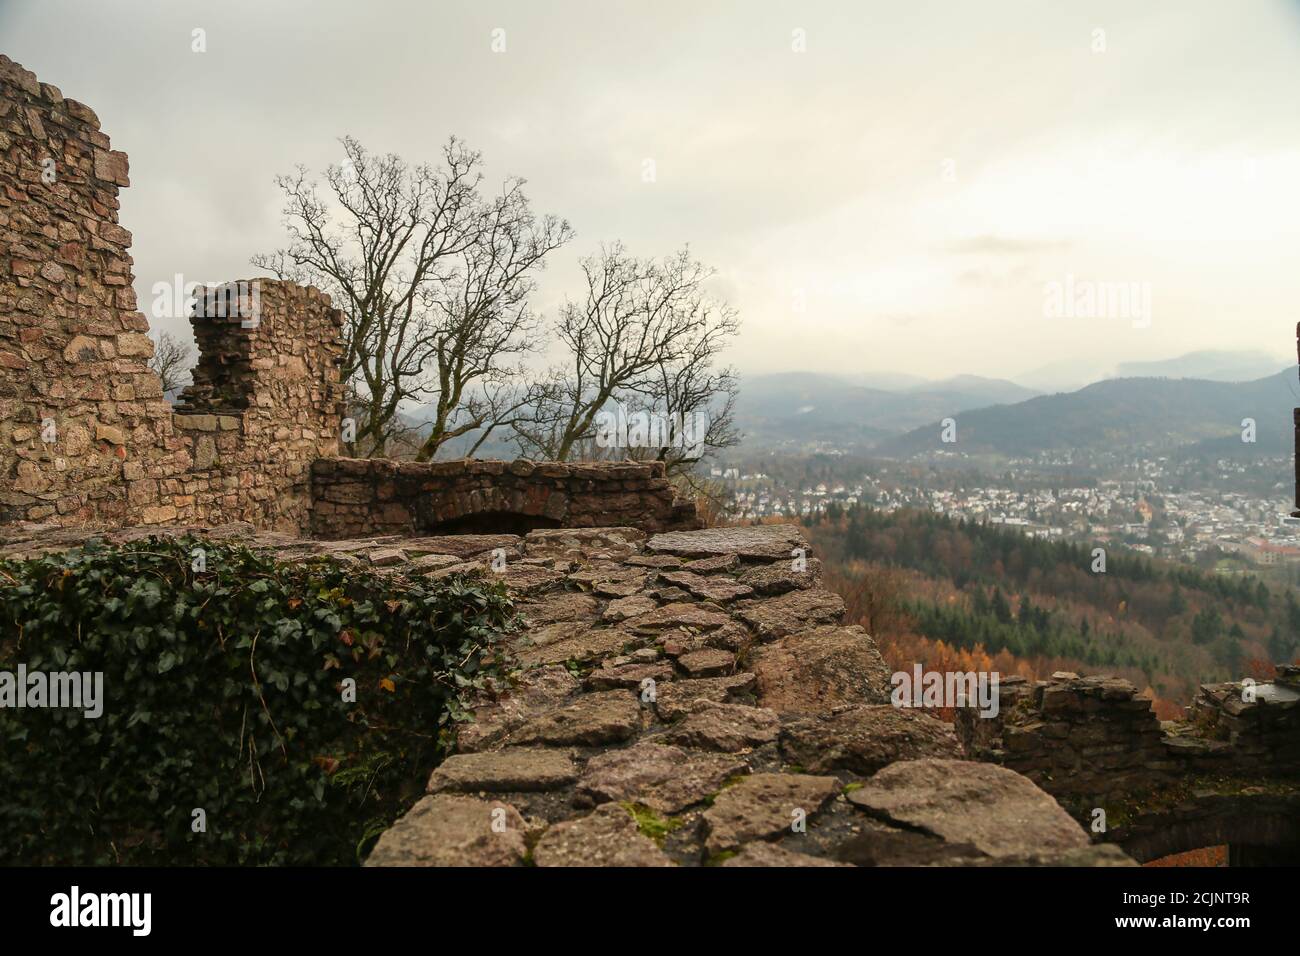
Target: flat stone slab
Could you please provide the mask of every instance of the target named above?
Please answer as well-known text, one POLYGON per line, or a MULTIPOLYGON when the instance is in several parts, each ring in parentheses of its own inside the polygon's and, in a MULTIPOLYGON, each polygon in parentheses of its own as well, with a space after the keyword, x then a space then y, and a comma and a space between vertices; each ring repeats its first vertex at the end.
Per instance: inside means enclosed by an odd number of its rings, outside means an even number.
POLYGON ((568 579, 579 586, 592 588, 601 583, 630 582, 644 584, 649 576, 649 570, 612 561, 601 561, 582 566, 568 574, 568 579))
POLYGON ((748 772, 744 760, 727 754, 701 753, 643 740, 629 748, 609 751, 594 757, 588 762, 577 788, 597 802, 619 801, 644 804, 659 813, 674 814, 718 792, 728 779, 748 772))
POLYGON ((724 867, 843 867, 852 865, 789 850, 780 845, 764 842, 756 842, 745 845, 738 853, 721 864, 724 867))
POLYGON ((794 571, 792 562, 779 561, 746 569, 738 577, 739 582, 748 586, 761 595, 776 595, 795 590, 803 590, 813 587, 820 578, 821 564, 819 560, 810 558, 804 571, 794 571))
POLYGON ((754 637, 743 624, 733 620, 720 627, 702 634, 701 641, 708 646, 721 648, 735 652, 739 652, 743 648, 751 645, 756 641, 754 637))
POLYGON ((704 750, 737 752, 775 741, 779 731, 779 718, 774 711, 742 704, 724 703, 703 700, 692 703, 690 711, 684 719, 672 727, 666 738, 673 743, 704 750))
POLYGON ((682 559, 669 555, 638 554, 629 557, 624 561, 627 565, 646 568, 662 569, 667 568, 671 569, 681 567, 683 563, 682 559))
POLYGON ((695 701, 702 700, 725 702, 752 690, 755 685, 755 676, 750 673, 745 672, 725 677, 676 681, 656 688, 655 709, 662 720, 673 721, 687 714, 695 701))
POLYGON ((918 709, 904 709, 883 704, 851 707, 828 714, 798 716, 786 722, 780 731, 781 749, 786 760, 814 773, 830 773, 841 769, 868 776, 898 760, 932 757, 958 759, 964 754, 952 727, 918 709))
POLYGON ((622 688, 640 690, 644 681, 649 680, 656 685, 673 680, 675 675, 672 666, 665 662, 626 663, 612 666, 607 661, 606 664, 590 673, 584 683, 587 688, 594 690, 606 690, 622 688))
POLYGON ((592 587, 593 593, 606 598, 621 598, 630 597, 640 592, 646 584, 645 578, 639 579, 634 578, 621 580, 603 580, 595 583, 592 587))
POLYGON ((488 564, 484 561, 471 560, 444 566, 436 569, 423 572, 423 577, 429 580, 441 580, 457 575, 473 577, 484 577, 488 572, 488 564))
POLYGON ((485 750, 531 720, 566 703, 580 693, 580 682, 563 667, 553 666, 524 672, 515 685, 504 688, 497 694, 482 692, 467 705, 473 716, 473 721, 457 725, 456 749, 462 753, 485 750))
POLYGON ((696 559, 688 561, 681 565, 682 569, 699 574, 718 574, 739 571, 741 564, 738 554, 721 554, 716 556, 696 559))
POLYGON ((746 601, 737 606, 736 614, 763 639, 778 638, 824 625, 839 624, 845 612, 845 605, 841 596, 822 588, 811 588, 806 590, 796 590, 770 599, 746 601))
POLYGON ((673 602, 648 613, 627 620, 626 625, 638 631, 653 631, 674 628, 686 628, 698 631, 705 631, 721 627, 731 622, 731 617, 717 609, 698 604, 682 602, 673 602))
POLYGON ((842 706, 889 702, 891 671, 878 651, 874 641, 860 626, 823 628, 782 638, 770 644, 755 647, 749 658, 750 669, 755 674, 759 704, 781 712, 822 713, 842 706))
POLYGON ((597 808, 586 816, 552 825, 542 836, 533 851, 533 862, 540 867, 661 867, 673 865, 671 859, 649 838, 642 834, 630 812, 619 804, 607 803, 597 808))
POLYGON ((646 538, 645 533, 637 529, 624 527, 573 529, 540 529, 529 532, 524 539, 524 549, 529 556, 595 558, 622 558, 639 552, 646 538))
POLYGON ((463 563, 461 558, 454 555, 433 553, 420 556, 409 562, 407 570, 418 575, 438 571, 451 566, 463 563))
POLYGON ((439 794, 423 798, 381 835, 365 862, 365 866, 522 866, 526 854, 525 835, 526 824, 521 815, 509 804, 466 796, 439 794))
POLYGON ((653 553, 664 553, 686 558, 705 558, 720 555, 733 554, 741 559, 758 560, 795 559, 791 552, 797 549, 807 549, 807 542, 795 525, 776 525, 706 529, 694 531, 672 532, 655 535, 646 543, 646 551, 653 553))
POLYGON ((550 712, 526 724, 509 737, 511 744, 592 745, 621 742, 629 739, 641 730, 641 708, 636 695, 629 691, 617 690, 582 695, 573 703, 550 712))
POLYGON ((657 603, 651 597, 641 594, 634 595, 613 600, 608 605, 602 615, 603 620, 611 622, 618 622, 649 613, 658 607, 657 603))
POLYGON ((1046 793, 1021 774, 990 763, 939 759, 921 759, 890 764, 847 795, 849 802, 894 825, 917 828, 955 844, 966 842, 991 858, 1029 856, 1087 848, 1091 843, 1088 834, 1046 793))
POLYGON ((400 547, 408 555, 414 557, 426 554, 442 554, 458 556, 463 559, 480 556, 499 549, 504 550, 508 557, 522 555, 521 540, 517 535, 503 534, 467 534, 463 535, 442 535, 400 539, 400 547))
POLYGON ((468 792, 528 792, 560 789, 576 781, 578 777, 578 770, 569 754, 561 750, 522 748, 511 748, 499 751, 459 754, 448 757, 431 775, 427 788, 430 793, 445 791, 468 792))
POLYGON ((718 648, 706 647, 680 654, 676 659, 678 665, 692 678, 703 678, 721 676, 734 672, 737 658, 733 652, 718 648))
POLYGON ((513 649, 520 662, 526 665, 555 664, 570 661, 586 662, 617 654, 635 640, 634 636, 615 628, 599 628, 576 622, 561 622, 534 630, 525 635, 533 641, 531 645, 519 641, 513 649))
POLYGON ((674 572, 662 572, 658 575, 660 580, 680 587, 701 598, 722 603, 751 595, 754 591, 751 587, 724 576, 707 577, 690 571, 683 570, 674 572))
POLYGON ((1169 752, 1181 755, 1206 756, 1231 753, 1231 744, 1226 741, 1218 741, 1190 736, 1180 736, 1178 737, 1165 737, 1160 740, 1161 745, 1169 752))
POLYGON ((808 820, 841 790, 835 777, 766 773, 752 775, 725 789, 716 797, 711 808, 702 814, 707 831, 706 849, 712 854, 757 840, 773 839, 787 833, 794 833, 792 826, 798 820, 808 820))
POLYGON ((541 565, 508 562, 500 572, 493 571, 488 575, 490 579, 503 581, 508 589, 514 592, 529 594, 546 590, 559 586, 565 579, 565 573, 541 565))
POLYGON ((545 596, 519 605, 517 609, 531 624, 542 625, 570 621, 589 623, 595 621, 599 613, 599 605, 596 599, 588 593, 565 592, 545 596))

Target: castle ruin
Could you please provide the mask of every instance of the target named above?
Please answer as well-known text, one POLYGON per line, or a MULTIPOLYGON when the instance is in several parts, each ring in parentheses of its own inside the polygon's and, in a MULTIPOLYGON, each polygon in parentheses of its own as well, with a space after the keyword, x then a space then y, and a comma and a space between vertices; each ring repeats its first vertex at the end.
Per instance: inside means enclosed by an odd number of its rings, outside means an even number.
POLYGON ((819 565, 795 526, 699 530, 693 504, 677 501, 661 463, 399 462, 340 457, 342 315, 320 291, 266 278, 232 283, 200 294, 191 319, 200 352, 192 383, 173 408, 148 362, 154 348, 132 287, 131 234, 118 223, 118 191, 129 184, 127 156, 112 148, 93 111, 0 56, 0 557, 78 546, 91 533, 114 541, 147 532, 235 534, 290 561, 321 553, 409 574, 487 573, 488 556, 507 556, 501 579, 530 625, 513 650, 527 668, 517 687, 479 695, 451 757, 433 774, 426 796, 379 841, 369 862, 506 865, 660 865, 708 858, 731 865, 1120 864, 1223 841, 1266 855, 1269 842, 1299 846, 1300 790, 1272 785, 1300 770, 1300 711, 1296 669, 1282 669, 1274 694, 1244 701, 1241 684, 1207 686, 1186 727, 1164 728, 1126 682, 1064 674, 1044 683, 1006 681, 996 721, 959 711, 956 729, 925 714, 889 705, 888 670, 869 634, 842 624, 843 600, 820 584, 819 565), (644 836, 623 805, 647 807, 681 824, 662 845, 644 836), (823 822, 800 836, 789 834, 791 805, 823 822), (499 840, 474 828, 498 809, 509 824, 499 840), (1101 834, 1085 830, 1095 808, 1110 809, 1116 826, 1101 834))
POLYGON ((192 382, 174 408, 165 400, 159 378, 147 365, 154 348, 132 286, 131 234, 118 223, 119 190, 129 184, 127 155, 113 149, 94 112, 0 54, 0 227, 6 248, 0 266, 0 523, 33 522, 61 527, 249 523, 258 528, 335 537, 406 532, 632 525, 651 532, 695 526, 694 504, 676 500, 661 463, 586 464, 474 462, 400 463, 341 459, 339 438, 345 411, 339 369, 343 316, 320 291, 272 279, 243 280, 200 292, 190 318, 200 353, 192 382))

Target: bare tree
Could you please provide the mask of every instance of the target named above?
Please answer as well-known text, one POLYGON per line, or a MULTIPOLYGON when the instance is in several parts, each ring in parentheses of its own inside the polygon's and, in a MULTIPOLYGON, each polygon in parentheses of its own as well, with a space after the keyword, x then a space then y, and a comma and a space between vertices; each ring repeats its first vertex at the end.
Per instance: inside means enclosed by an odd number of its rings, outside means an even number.
POLYGON ((613 403, 621 413, 657 419, 653 442, 634 442, 637 456, 659 458, 679 473, 689 470, 708 449, 734 444, 739 438, 732 425, 736 376, 729 370, 715 370, 712 363, 739 327, 733 309, 711 297, 704 286, 714 273, 683 250, 660 261, 635 259, 618 242, 581 261, 587 285, 584 301, 565 303, 554 332, 568 353, 565 362, 532 385, 525 404, 526 412, 512 425, 518 444, 526 453, 562 461, 574 456, 599 457, 598 416, 613 403))
POLYGON ((715 369, 713 364, 716 356, 737 329, 733 320, 711 324, 695 337, 685 355, 676 362, 660 364, 646 392, 649 409, 661 409, 672 429, 681 429, 660 434, 668 440, 656 447, 647 446, 643 455, 632 453, 629 458, 652 457, 665 463, 668 474, 679 476, 696 492, 703 492, 703 487, 694 482, 695 465, 719 450, 737 445, 742 437, 734 422, 735 404, 739 393, 736 372, 730 367, 715 369))
POLYGON ((404 406, 432 401, 430 432, 416 450, 421 461, 432 458, 446 441, 509 419, 514 390, 509 387, 520 357, 535 347, 536 321, 527 304, 546 256, 571 238, 569 223, 553 216, 535 217, 523 189, 524 180, 511 178, 491 200, 482 196, 481 156, 452 137, 444 148, 441 167, 409 166, 397 155, 372 156, 354 138, 343 138, 346 163, 326 169, 327 200, 304 168, 275 180, 286 196, 285 222, 291 241, 275 254, 254 256, 253 264, 282 278, 323 288, 347 315, 342 373, 358 423, 351 452, 382 456, 391 440, 410 430, 399 413, 404 406))
POLYGON ((189 383, 191 370, 194 364, 194 348, 166 332, 162 332, 156 337, 154 352, 148 363, 149 367, 159 376, 164 394, 169 395, 175 393, 189 383))

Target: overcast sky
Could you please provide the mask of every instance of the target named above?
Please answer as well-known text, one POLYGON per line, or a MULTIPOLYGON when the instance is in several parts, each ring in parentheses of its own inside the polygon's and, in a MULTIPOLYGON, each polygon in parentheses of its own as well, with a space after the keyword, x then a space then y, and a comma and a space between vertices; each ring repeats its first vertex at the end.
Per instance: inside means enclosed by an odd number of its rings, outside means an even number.
POLYGON ((337 137, 350 132, 372 149, 430 161, 451 132, 483 151, 490 176, 523 175, 537 209, 569 218, 578 238, 552 261, 538 299, 544 311, 578 290, 577 258, 616 238, 641 255, 662 255, 685 243, 718 271, 717 289, 737 307, 744 327, 730 357, 742 370, 895 371, 934 377, 965 373, 1012 377, 1064 360, 1063 380, 1123 361, 1167 358, 1196 349, 1254 349, 1287 359, 1300 309, 1300 5, 1294 0, 1224 0, 800 2, 532 2, 225 0, 219 2, 0 0, 0 50, 97 112, 115 147, 130 154, 132 186, 122 193, 121 223, 133 232, 137 292, 147 313, 155 281, 216 281, 256 275, 247 258, 282 244, 281 201, 272 178, 301 162, 315 170, 342 157, 337 137), (1066 282, 1148 283, 1150 324, 1114 317, 1049 317, 1048 290, 1066 282), (206 53, 192 52, 193 29, 206 31, 206 53), (505 52, 493 52, 493 30, 504 30, 505 52), (645 159, 654 160, 655 182, 643 182, 645 159))

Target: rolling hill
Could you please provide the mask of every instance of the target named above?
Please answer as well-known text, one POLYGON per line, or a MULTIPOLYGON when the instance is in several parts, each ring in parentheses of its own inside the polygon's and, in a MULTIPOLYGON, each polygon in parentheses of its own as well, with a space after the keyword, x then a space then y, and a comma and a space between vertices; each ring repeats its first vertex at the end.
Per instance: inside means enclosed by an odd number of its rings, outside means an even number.
POLYGON ((736 416, 749 447, 790 447, 825 441, 843 447, 869 447, 930 421, 952 413, 1030 397, 1036 393, 1010 382, 967 376, 893 390, 863 386, 838 376, 813 373, 782 373, 747 377, 742 381, 736 416))
POLYGON ((1248 382, 1269 376, 1286 367, 1286 361, 1262 352, 1244 351, 1196 351, 1173 359, 1158 361, 1120 363, 1111 377, 1120 378, 1163 377, 1200 379, 1223 382, 1248 382))
POLYGON ((1292 409, 1300 400, 1295 371, 1289 370, 1252 381, 1237 383, 1171 378, 1123 378, 1098 382, 1074 392, 1040 396, 1015 404, 964 411, 954 410, 900 436, 880 442, 872 452, 887 457, 902 457, 937 450, 1022 456, 1053 450, 1108 451, 1130 449, 1161 451, 1202 449, 1223 455, 1249 450, 1274 456, 1292 447, 1292 409), (940 418, 950 416, 957 421, 957 444, 942 443, 940 418), (1242 420, 1249 417, 1256 420, 1256 443, 1250 446, 1241 441, 1242 420))

